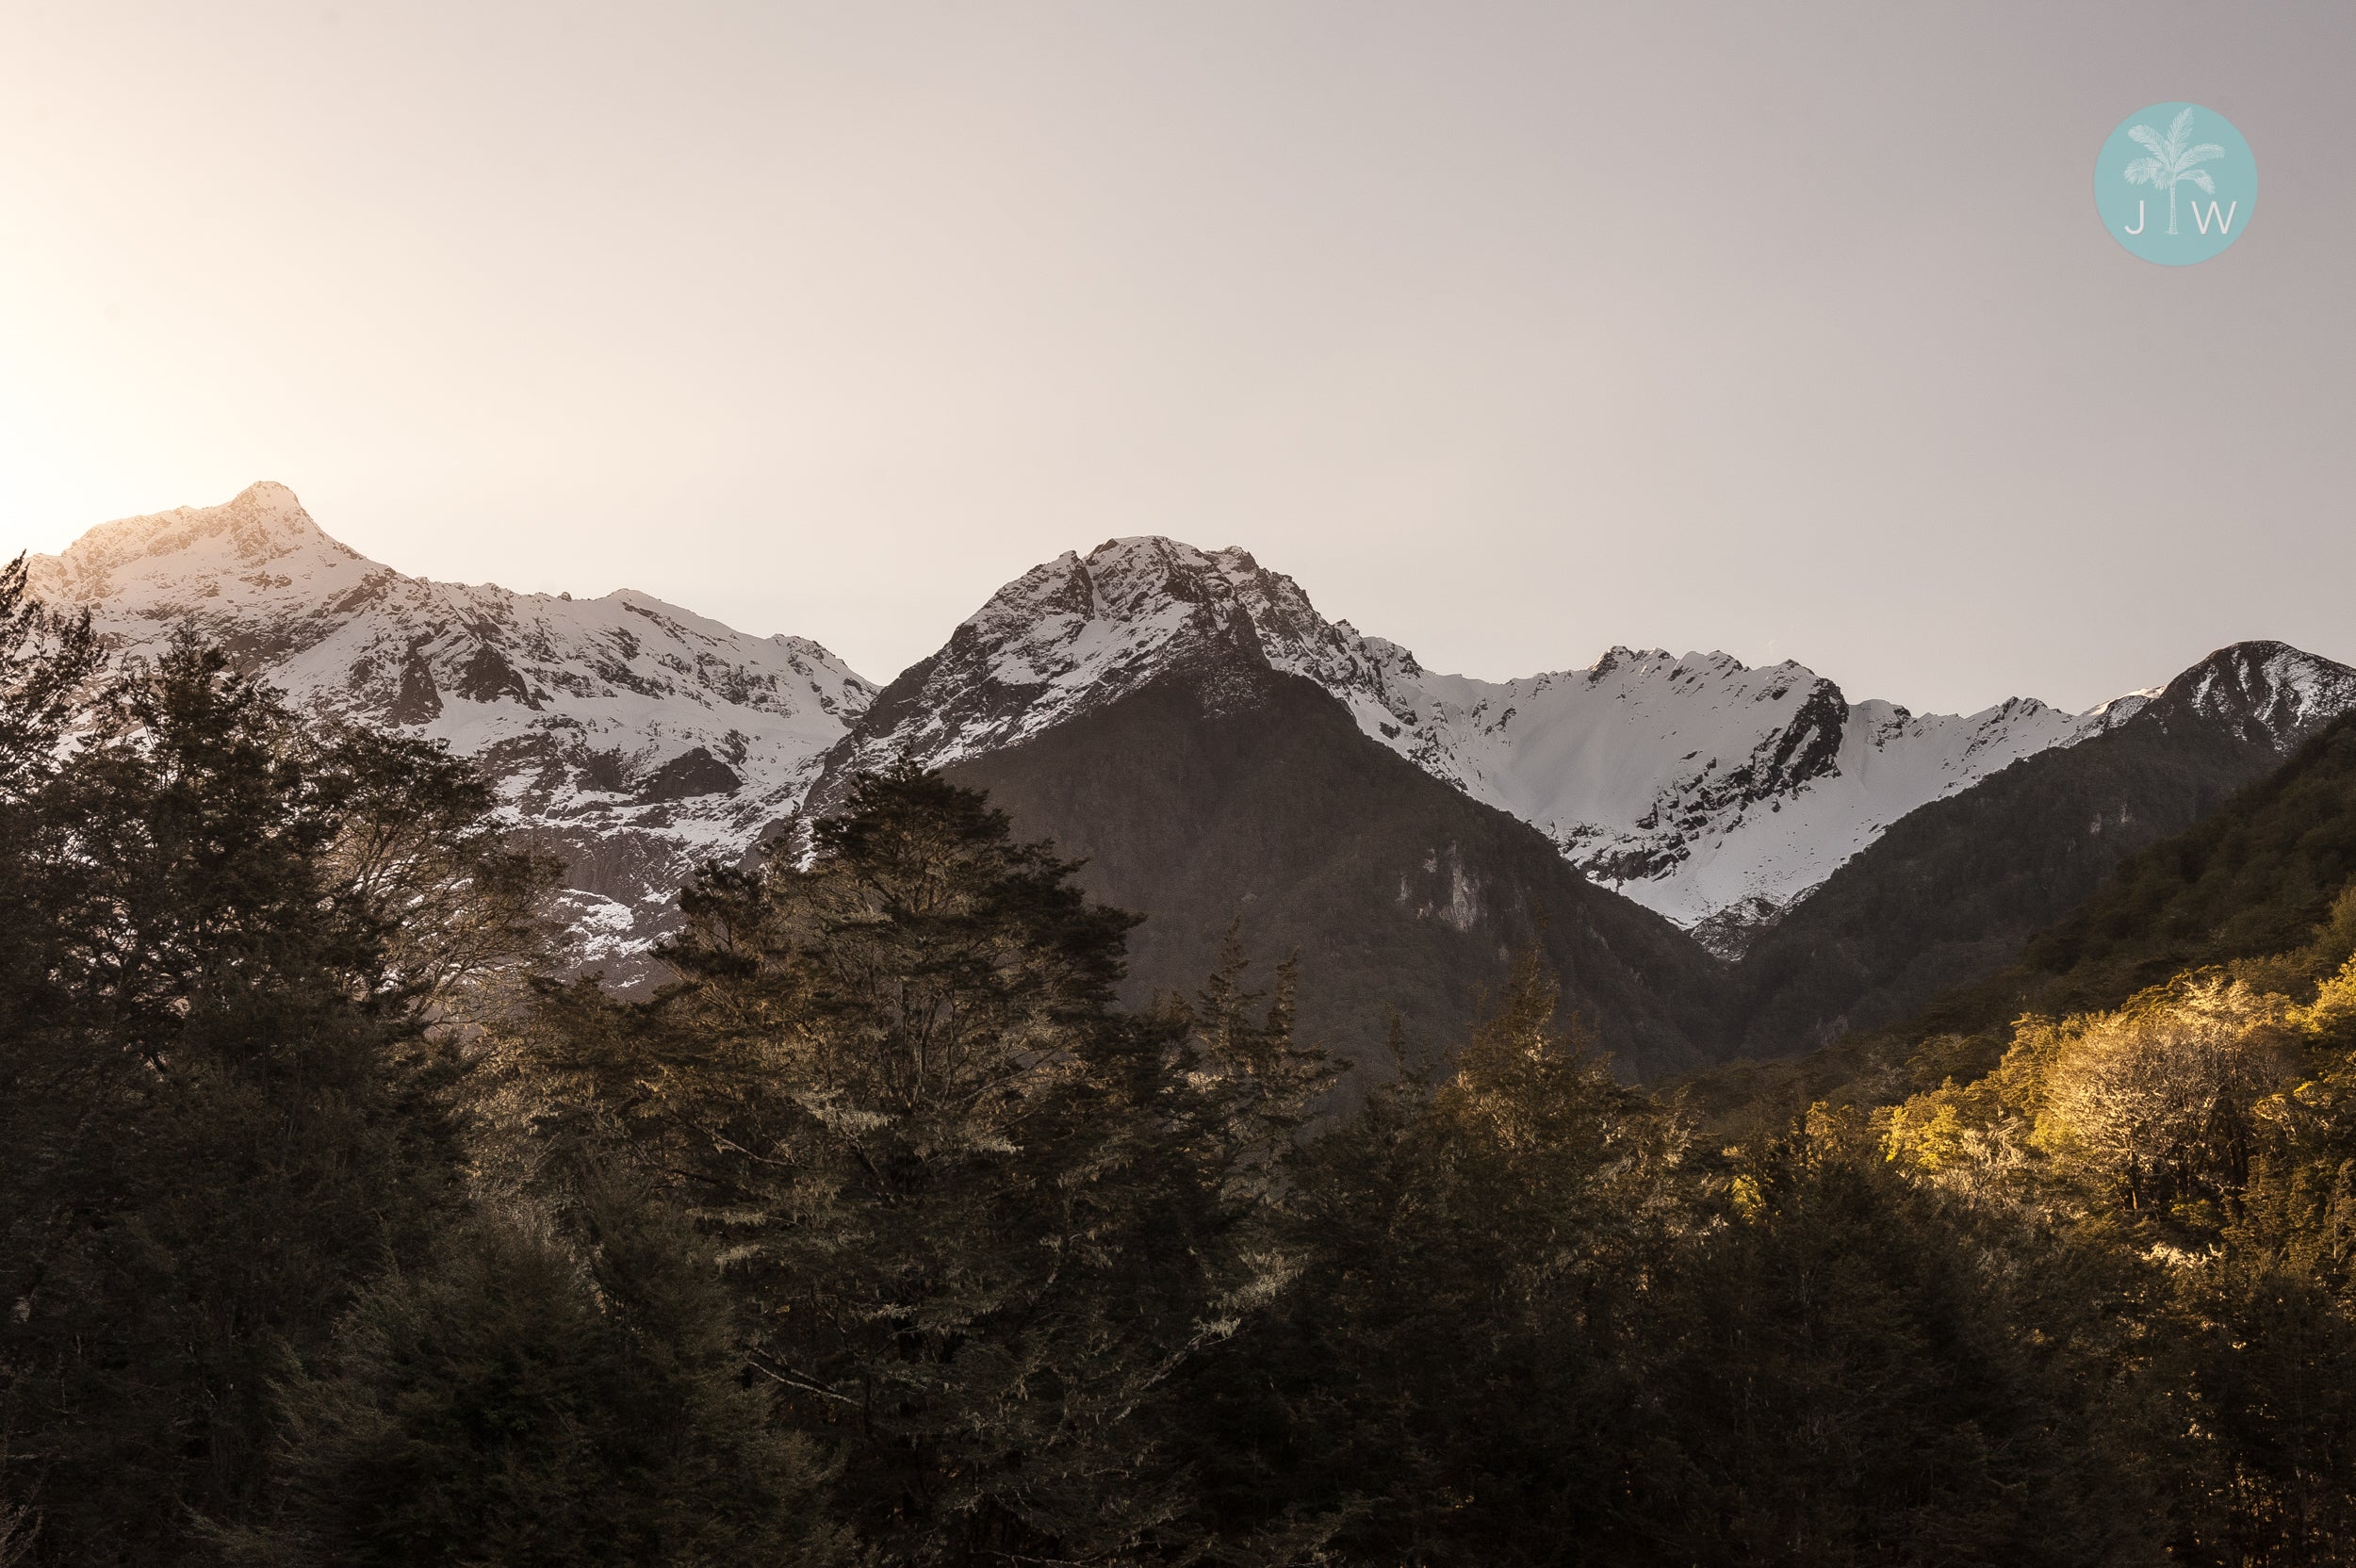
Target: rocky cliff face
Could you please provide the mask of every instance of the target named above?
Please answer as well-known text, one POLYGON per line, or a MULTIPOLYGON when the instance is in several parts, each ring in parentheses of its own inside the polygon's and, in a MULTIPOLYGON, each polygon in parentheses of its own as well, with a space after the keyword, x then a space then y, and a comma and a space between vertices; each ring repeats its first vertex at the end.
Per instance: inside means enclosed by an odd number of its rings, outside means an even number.
POLYGON ((366 559, 323 533, 285 486, 262 482, 225 504, 128 519, 93 529, 60 556, 31 562, 32 591, 53 601, 87 606, 118 656, 152 655, 182 626, 221 645, 307 710, 440 741, 481 762, 499 781, 512 822, 568 862, 569 906, 582 959, 631 976, 669 916, 677 888, 697 859, 733 856, 800 801, 823 756, 866 709, 875 689, 822 646, 798 637, 753 637, 631 590, 585 600, 419 580, 366 559))

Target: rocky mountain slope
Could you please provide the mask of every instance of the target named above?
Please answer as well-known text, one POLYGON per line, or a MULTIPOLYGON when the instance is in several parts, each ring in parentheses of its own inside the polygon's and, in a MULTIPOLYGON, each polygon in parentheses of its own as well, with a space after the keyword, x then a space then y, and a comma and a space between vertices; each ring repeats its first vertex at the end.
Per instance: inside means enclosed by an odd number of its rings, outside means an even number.
POLYGON ((2327 959, 2356 936, 2356 712, 2316 731, 2285 763, 2184 834, 2149 847, 2125 860, 2099 892, 2027 942, 2020 962, 1970 995, 1945 999, 1954 1011, 1933 1026, 1999 1028, 2026 1009, 2056 1014, 2116 1007, 2136 991, 2190 968, 2284 955, 2320 938, 2327 959))
POLYGON ((1597 1027, 1624 1070, 1647 1077, 1716 1059, 1727 985, 1726 971, 1664 919, 1582 878, 1528 825, 1476 801, 1370 742, 1332 696, 1308 680, 1272 671, 1234 650, 1213 649, 1029 740, 950 765, 951 777, 987 790, 1024 837, 1049 837, 1085 862, 1079 877, 1094 895, 1149 917, 1132 935, 1128 1000, 1142 1004, 1160 991, 1192 992, 1209 972, 1232 921, 1267 985, 1276 960, 1298 954, 1301 1029, 1366 1070, 1353 1086, 1391 1075, 1394 1028, 1410 1059, 1425 1060, 1461 1042, 1518 947, 1538 943, 1562 982, 1565 1006, 1597 1027))
MULTIPOLYGON (((1937 1086, 1944 1077, 1967 1083, 1994 1068, 2024 1013, 2057 1017, 2119 1008, 2145 988, 2202 966, 2233 966, 2254 986, 2301 997, 2356 944, 2356 710, 2311 728, 2292 754, 2242 789, 2208 802, 2194 825, 2176 834, 2152 834, 2130 854, 2114 855, 2086 897, 2072 898, 2066 833, 2024 852, 2021 869, 2060 869, 2059 915, 2026 935, 2017 932, 1993 959, 1831 1036, 1814 1050, 1785 1048, 1767 1060, 1742 1057, 1685 1079, 1674 1092, 1710 1139, 1732 1139, 1784 1126, 1813 1103, 1872 1104, 1937 1086)), ((2114 794, 2098 837, 2086 812, 2104 786, 2135 788, 2171 733, 2181 741, 2202 732, 2181 723, 2168 729, 2129 727, 2072 753, 2032 760, 1972 792, 2007 815, 2038 797, 2053 801, 2054 820, 2073 818, 2081 841, 2112 841, 2119 823, 2114 794), (2051 763, 2068 760, 2077 776, 2039 778, 2051 763), (2048 788, 2015 793, 2013 779, 2048 788)), ((2203 699, 2207 718, 2232 721, 2273 706, 2242 681, 2274 661, 2259 653, 2273 645, 2245 645, 2198 665, 2176 689, 2203 699)), ((1828 882, 1823 896, 1845 906, 1844 883, 1895 850, 1932 879, 1943 870, 1907 822, 1828 882)), ((1806 924, 1806 905, 1753 956, 1756 963, 1806 924)), ((1926 808, 1928 825, 1974 798, 1926 808)), ((2047 896, 2040 877, 1997 878, 2047 896)), ((1942 908, 1937 896, 1912 902, 1916 910, 1942 908)))
POLYGON ((1970 716, 1919 715, 1887 701, 1850 702, 1837 686, 1792 662, 1755 670, 1726 655, 1611 649, 1591 667, 1494 682, 1428 672, 1406 649, 1320 616, 1296 583, 1235 547, 1207 552, 1166 538, 1122 538, 1036 566, 993 596, 939 651, 894 680, 831 760, 816 798, 825 803, 849 772, 905 753, 941 765, 1023 743, 1121 697, 1211 644, 1234 644, 1275 671, 1307 678, 1342 702, 1365 734, 1471 797, 1530 823, 1585 874, 1690 928, 1726 956, 1901 817, 2030 755, 2100 733, 2130 717, 2152 694, 2137 693, 2080 715, 2019 698, 1970 716))
POLYGON ((312 711, 441 740, 497 777, 516 825, 565 858, 581 958, 630 974, 670 915, 677 888, 697 859, 734 856, 801 799, 823 756, 866 709, 875 689, 821 645, 796 637, 754 638, 632 590, 586 600, 425 581, 368 560, 322 532, 285 486, 260 482, 225 504, 122 520, 91 530, 61 555, 31 562, 31 589, 50 601, 86 606, 120 655, 154 654, 183 625, 221 645, 312 711))
POLYGON ((2270 774, 2313 733, 2356 709, 2356 671, 2272 641, 2224 647, 2178 676, 2129 718, 2084 743, 2029 757, 1958 794, 1920 808, 1843 865, 1752 947, 1738 970, 1732 1041, 1742 1054, 1770 1055, 1807 1048, 1908 1016, 1943 990, 2006 969, 2031 936, 2097 892, 2122 860, 2206 819, 2238 790, 2270 774))

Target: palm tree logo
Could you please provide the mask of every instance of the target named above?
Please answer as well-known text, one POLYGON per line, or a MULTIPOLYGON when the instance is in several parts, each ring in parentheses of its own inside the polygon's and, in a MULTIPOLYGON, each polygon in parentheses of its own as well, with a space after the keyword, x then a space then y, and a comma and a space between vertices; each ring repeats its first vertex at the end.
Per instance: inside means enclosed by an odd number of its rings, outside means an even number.
POLYGON ((2151 155, 2128 163, 2123 172, 2128 183, 2148 185, 2168 190, 2169 206, 2167 235, 2178 235, 2176 187, 2180 181, 2192 184, 2206 194, 2215 195, 2215 185, 2208 172, 2197 166, 2224 155, 2225 148, 2214 142, 2187 145, 2196 110, 2188 106, 2177 114, 2164 138, 2148 123, 2131 126, 2127 135, 2151 155))

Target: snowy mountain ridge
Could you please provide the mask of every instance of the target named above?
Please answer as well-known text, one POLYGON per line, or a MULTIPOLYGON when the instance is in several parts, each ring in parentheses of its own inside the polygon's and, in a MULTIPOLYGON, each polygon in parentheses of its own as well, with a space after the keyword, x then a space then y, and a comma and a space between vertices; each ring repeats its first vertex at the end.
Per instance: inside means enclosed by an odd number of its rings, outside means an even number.
POLYGON ((630 589, 586 600, 416 580, 368 560, 321 531, 286 487, 264 482, 224 504, 125 519, 92 529, 60 555, 29 562, 31 591, 53 602, 91 609, 96 627, 118 653, 154 655, 183 624, 219 644, 312 711, 440 741, 480 762, 499 784, 512 824, 570 862, 572 916, 588 961, 639 955, 668 919, 677 888, 698 859, 734 856, 798 803, 824 755, 864 710, 875 689, 818 644, 793 637, 755 638, 630 589))
MULTIPOLYGON (((1010 582, 955 631, 945 647, 892 682, 827 765, 830 777, 906 753, 935 766, 1023 742, 1219 647, 1236 650, 1314 681, 1346 705, 1363 732, 1435 776, 1541 829, 1584 873, 1729 950, 1909 811, 2047 747, 2074 743, 2125 721, 2161 694, 2138 691, 2075 715, 2023 697, 1969 715, 1919 715, 1888 701, 1850 702, 1836 685, 1793 662, 1754 669, 1726 654, 1611 648, 1593 666, 1494 682, 1428 671, 1406 648, 1319 615, 1297 583, 1237 548, 1204 550, 1162 537, 1132 537, 1056 557, 1010 582)), ((2325 660, 2282 669, 2285 722, 2349 705, 2325 660)))

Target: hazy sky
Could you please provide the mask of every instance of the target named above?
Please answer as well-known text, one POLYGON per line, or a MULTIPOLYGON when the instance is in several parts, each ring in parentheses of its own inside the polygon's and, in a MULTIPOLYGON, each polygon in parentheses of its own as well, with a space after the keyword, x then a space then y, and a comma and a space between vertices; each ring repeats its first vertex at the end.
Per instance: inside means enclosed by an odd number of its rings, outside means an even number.
POLYGON ((57 548, 96 521, 288 482, 330 533, 406 572, 580 595, 637 586, 750 629, 813 635, 879 679, 932 648, 998 584, 1041 558, 1128 532, 1247 546, 1335 615, 1410 645, 1432 667, 1493 677, 1584 664, 1612 642, 1800 660, 1862 695, 1953 710, 2023 693, 2076 707, 2164 678, 2222 642, 2270 635, 2356 662, 2356 534, 2348 495, 2356 391, 2356 183, 2347 166, 2356 5, 2135 4, 1588 6, 1155 4, 149 4, 0 2, 0 550, 57 548), (2102 233, 2090 196, 2095 153, 2123 115, 2180 98, 2226 112, 2256 151, 2263 200, 2247 239, 2199 268, 2146 265, 2102 233))

